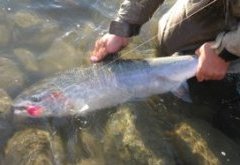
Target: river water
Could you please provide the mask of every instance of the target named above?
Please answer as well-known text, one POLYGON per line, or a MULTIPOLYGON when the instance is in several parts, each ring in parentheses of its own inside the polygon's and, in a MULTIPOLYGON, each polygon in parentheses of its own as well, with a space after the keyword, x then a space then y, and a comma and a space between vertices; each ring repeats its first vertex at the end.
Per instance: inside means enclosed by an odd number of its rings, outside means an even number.
MULTIPOLYGON (((158 96, 135 102, 127 103, 117 107, 96 112, 83 117, 76 117, 41 119, 31 119, 12 117, 10 110, 10 106, 15 97, 32 84, 55 73, 76 67, 83 67, 91 65, 89 58, 95 40, 107 32, 109 23, 114 17, 121 1, 115 0, 31 0, 1 0, 0 5, 0 113, 0 164, 7 165, 40 165, 44 164, 63 165, 73 164, 90 165, 146 165, 150 165, 201 164, 238 164, 240 160, 239 140, 230 136, 214 126, 211 121, 214 113, 208 106, 188 104, 169 94, 158 96)), ((157 32, 157 23, 160 16, 172 5, 174 1, 166 1, 156 12, 151 21, 144 25, 140 35, 133 38, 128 47, 121 52, 122 58, 139 58, 155 56, 157 43, 155 36, 157 32), (154 38, 139 47, 138 46, 150 38, 154 38)))

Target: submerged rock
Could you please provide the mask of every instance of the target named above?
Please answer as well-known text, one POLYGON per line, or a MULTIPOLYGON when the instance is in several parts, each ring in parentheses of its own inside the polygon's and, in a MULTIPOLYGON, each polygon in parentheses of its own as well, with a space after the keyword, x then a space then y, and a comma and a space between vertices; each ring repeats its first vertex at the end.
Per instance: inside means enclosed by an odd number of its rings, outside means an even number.
POLYGON ((40 24, 44 22, 44 20, 39 16, 35 13, 30 11, 21 10, 17 12, 13 15, 13 20, 17 26, 23 28, 27 28, 35 26, 40 24))
POLYGON ((54 135, 52 135, 48 132, 43 130, 33 129, 28 129, 19 131, 10 139, 9 140, 7 144, 4 152, 5 156, 4 163, 14 165, 14 164, 23 165, 42 165, 42 164, 46 165, 59 164, 59 165, 64 164, 64 157, 62 143, 59 137, 54 135))
POLYGON ((38 63, 36 62, 36 58, 31 51, 30 51, 26 49, 20 48, 16 48, 18 49, 14 49, 14 53, 16 56, 18 60, 26 71, 30 72, 34 72, 38 71, 38 63))
POLYGON ((30 45, 36 47, 36 49, 43 49, 49 45, 56 38, 59 33, 59 28, 58 24, 54 21, 36 13, 32 11, 24 10, 20 10, 12 16, 13 24, 15 25, 13 38, 17 45, 26 45, 24 44, 30 45))
POLYGON ((78 56, 76 63, 77 63, 80 65, 85 65, 90 63, 89 57, 90 59, 91 52, 94 46, 94 42, 99 35, 100 31, 102 31, 102 29, 97 29, 97 28, 94 24, 90 22, 86 22, 86 23, 79 25, 68 31, 61 37, 62 41, 71 45, 74 47, 78 56))
POLYGON ((178 153, 183 159, 185 164, 195 164, 193 165, 211 164, 216 165, 221 164, 228 165, 226 164, 232 165, 240 163, 240 147, 234 142, 219 131, 215 129, 210 125, 206 122, 199 120, 193 119, 189 119, 191 120, 186 120, 177 124, 173 132, 173 141, 176 147, 178 153))
POLYGON ((8 113, 10 109, 12 102, 11 98, 10 98, 6 92, 2 89, 0 89, 0 116, 2 116, 4 114, 8 113))
POLYGON ((77 65, 76 62, 78 55, 74 47, 71 45, 61 40, 56 40, 45 53, 44 53, 38 58, 39 66, 39 67, 43 73, 47 74, 56 72, 71 68, 72 68, 77 65))
POLYGON ((112 115, 107 123, 106 134, 104 137, 103 144, 105 156, 105 161, 110 164, 149 164, 153 165, 158 164, 188 164, 192 165, 209 164, 237 164, 240 160, 240 146, 217 129, 213 128, 209 123, 201 119, 197 119, 186 112, 188 108, 192 108, 192 106, 187 106, 177 107, 181 104, 176 100, 172 99, 170 103, 165 104, 163 100, 157 104, 148 103, 147 105, 142 103, 120 108, 116 113, 112 115))
POLYGON ((11 37, 11 33, 8 27, 5 25, 0 24, 0 47, 6 46, 9 42, 11 37))
POLYGON ((105 165, 106 163, 104 159, 105 158, 103 150, 103 148, 102 144, 99 139, 98 139, 94 136, 88 132, 87 131, 83 131, 80 136, 83 145, 82 146, 82 150, 84 150, 87 155, 86 157, 80 160, 77 164, 82 165, 105 165))
POLYGON ((7 21, 6 17, 7 19, 7 15, 6 8, 0 8, 0 21, 1 23, 5 23, 7 21))
POLYGON ((104 138, 104 150, 106 157, 107 164, 132 165, 142 165, 146 164, 153 165, 167 164, 169 165, 173 164, 173 165, 177 164, 177 160, 175 159, 175 155, 174 150, 171 145, 167 140, 165 134, 168 129, 166 125, 160 121, 156 119, 149 108, 146 104, 141 104, 137 105, 132 105, 128 107, 123 107, 118 110, 115 114, 113 114, 107 124, 106 130, 106 134, 104 138))
POLYGON ((35 33, 35 35, 32 35, 32 36, 27 43, 31 44, 37 47, 46 47, 53 42, 54 42, 54 39, 61 33, 59 25, 54 21, 52 20, 48 20, 47 18, 46 22, 45 22, 39 27, 35 33))
POLYGON ((0 164, 4 164, 2 162, 2 150, 8 139, 12 134, 13 132, 13 127, 11 121, 11 117, 10 119, 11 113, 10 108, 12 101, 11 99, 6 92, 2 89, 0 89, 0 164))
POLYGON ((3 8, 0 8, 0 17, 2 20, 5 15, 5 10, 4 12, 3 8))
POLYGON ((21 72, 16 64, 9 59, 8 58, 0 57, 0 81, 0 88, 4 89, 5 90, 11 95, 16 95, 17 92, 24 86, 25 80, 23 73, 21 72))

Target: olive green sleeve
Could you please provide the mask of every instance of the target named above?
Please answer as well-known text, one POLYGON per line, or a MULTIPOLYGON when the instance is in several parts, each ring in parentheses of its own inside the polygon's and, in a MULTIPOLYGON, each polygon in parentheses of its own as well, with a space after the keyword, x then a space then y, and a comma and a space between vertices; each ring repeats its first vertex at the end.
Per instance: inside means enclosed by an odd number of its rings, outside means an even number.
POLYGON ((218 36, 216 40, 217 46, 217 53, 223 56, 231 61, 231 59, 233 60, 240 57, 240 24, 239 24, 237 29, 235 30, 224 33, 222 33, 218 36))
POLYGON ((164 0, 124 0, 118 12, 116 19, 111 23, 110 28, 110 33, 126 37, 130 37, 139 33, 140 29, 141 26, 151 18, 153 14, 160 5, 164 0))
POLYGON ((125 21, 131 24, 136 24, 141 25, 148 21, 159 6, 163 1, 164 0, 124 0, 124 1, 121 5, 120 10, 119 8, 117 19, 123 21, 125 21))

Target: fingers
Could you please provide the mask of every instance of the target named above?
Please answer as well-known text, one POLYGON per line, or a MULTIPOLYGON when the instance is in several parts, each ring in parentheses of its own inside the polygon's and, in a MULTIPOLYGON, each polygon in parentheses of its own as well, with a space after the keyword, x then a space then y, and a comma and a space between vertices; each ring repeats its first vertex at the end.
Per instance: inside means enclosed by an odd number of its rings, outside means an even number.
POLYGON ((198 81, 201 82, 207 80, 220 80, 224 78, 226 74, 228 67, 229 63, 227 63, 222 59, 221 59, 213 48, 211 42, 206 42, 195 51, 196 55, 199 55, 198 64, 196 76, 198 81))
POLYGON ((128 44, 128 38, 123 37, 111 34, 107 34, 103 36, 103 37, 96 41, 94 49, 90 58, 92 62, 96 62, 100 61, 104 58, 110 53, 114 53, 119 51, 120 50, 125 46, 128 44))
POLYGON ((198 57, 200 54, 200 52, 198 48, 195 52, 195 53, 198 57))
POLYGON ((94 53, 93 54, 90 59, 91 59, 92 62, 98 62, 102 60, 107 54, 107 52, 106 48, 102 47, 103 48, 100 48, 94 53))
POLYGON ((226 73, 223 71, 221 71, 209 72, 209 70, 205 70, 199 66, 199 69, 198 67, 196 77, 199 82, 210 80, 222 80, 225 76, 226 73))
POLYGON ((205 80, 206 80, 206 75, 205 77, 204 70, 202 68, 202 64, 200 63, 199 62, 197 70, 196 77, 199 82, 201 82, 205 80))
POLYGON ((106 47, 106 45, 103 39, 100 39, 96 41, 94 49, 91 55, 90 60, 93 62, 98 62, 102 60, 108 53, 106 47))

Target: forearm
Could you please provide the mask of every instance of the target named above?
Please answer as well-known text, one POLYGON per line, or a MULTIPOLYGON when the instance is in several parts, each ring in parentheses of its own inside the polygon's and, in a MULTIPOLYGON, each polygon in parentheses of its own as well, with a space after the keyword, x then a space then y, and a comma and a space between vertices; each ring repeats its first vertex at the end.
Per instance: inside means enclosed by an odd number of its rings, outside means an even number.
POLYGON ((153 14, 159 6, 164 0, 124 0, 124 2, 122 3, 115 21, 112 22, 110 26, 110 33, 115 34, 126 37, 132 36, 138 34, 141 26, 151 18, 153 14))
POLYGON ((151 18, 153 14, 159 6, 163 1, 164 0, 124 0, 119 11, 118 12, 117 20, 124 21, 125 21, 131 24, 136 24, 141 25, 143 24, 151 18))
POLYGON ((218 54, 222 55, 223 56, 228 59, 229 59, 229 61, 236 59, 240 57, 240 24, 239 24, 237 29, 232 31, 227 32, 222 34, 218 37, 216 42, 218 43, 217 50, 218 54))

